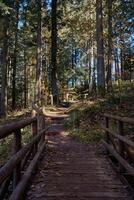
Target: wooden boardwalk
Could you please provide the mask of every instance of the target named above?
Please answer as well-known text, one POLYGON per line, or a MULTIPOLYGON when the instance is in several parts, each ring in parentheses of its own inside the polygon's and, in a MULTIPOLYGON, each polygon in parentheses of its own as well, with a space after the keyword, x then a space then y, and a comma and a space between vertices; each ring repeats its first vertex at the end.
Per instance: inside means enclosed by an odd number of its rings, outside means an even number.
POLYGON ((113 170, 108 161, 106 157, 97 153, 94 147, 96 146, 83 144, 69 137, 67 133, 64 130, 60 123, 52 125, 47 134, 48 144, 49 148, 47 154, 45 152, 38 171, 34 177, 33 176, 32 182, 26 195, 26 200, 89 200, 128 200, 132 198, 127 190, 127 186, 122 183, 117 175, 113 170))

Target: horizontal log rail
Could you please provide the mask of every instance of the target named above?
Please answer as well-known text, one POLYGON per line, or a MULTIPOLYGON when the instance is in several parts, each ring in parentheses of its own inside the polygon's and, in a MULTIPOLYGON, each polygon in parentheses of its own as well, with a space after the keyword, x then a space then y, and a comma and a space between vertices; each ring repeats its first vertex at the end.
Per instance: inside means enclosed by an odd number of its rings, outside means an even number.
POLYGON ((109 155, 109 152, 117 161, 119 166, 119 170, 120 172, 125 174, 126 172, 134 178, 134 166, 133 168, 134 160, 134 142, 128 138, 126 137, 124 129, 124 123, 134 125, 134 119, 126 117, 121 117, 105 113, 102 117, 103 119, 103 123, 101 122, 100 126, 105 132, 106 136, 106 140, 104 141, 103 142, 107 150, 107 154, 109 155), (118 123, 115 123, 118 125, 117 130, 118 131, 112 131, 112 128, 110 128, 110 120, 114 120, 118 123), (117 142, 113 144, 113 139, 111 139, 114 138, 119 142, 117 142), (132 151, 129 150, 131 149, 132 151), (104 123, 105 121, 105 125, 104 123), (112 136, 112 138, 110 137, 112 136), (117 151, 118 149, 118 153, 117 151))
POLYGON ((120 135, 117 134, 119 133, 115 133, 111 130, 105 127, 105 126, 101 124, 101 128, 112 135, 119 140, 123 142, 129 146, 133 148, 134 148, 134 142, 133 142, 125 137, 124 137, 120 135))
POLYGON ((40 148, 38 152, 34 157, 32 161, 28 167, 22 178, 22 179, 17 186, 13 192, 9 200, 18 200, 22 197, 26 187, 31 176, 33 171, 36 166, 36 164, 38 160, 46 145, 44 142, 43 144, 40 148))
POLYGON ((4 138, 11 134, 18 129, 21 129, 29 125, 32 125, 30 124, 36 122, 37 118, 36 120, 36 117, 30 117, 26 119, 13 122, 9 123, 11 124, 5 124, 7 125, 0 126, 0 139, 4 138))
POLYGON ((114 150, 114 148, 109 145, 104 141, 103 142, 111 154, 118 160, 121 165, 125 168, 129 175, 132 175, 134 178, 134 168, 124 159, 114 150))
POLYGON ((10 158, 4 166, 0 168, 0 184, 10 175, 16 165, 21 161, 24 156, 33 145, 40 140, 42 135, 48 128, 43 130, 42 130, 39 134, 32 139, 30 143, 29 143, 19 151, 10 158))
POLYGON ((13 199, 19 200, 22 196, 28 182, 31 176, 32 172, 35 168, 38 160, 46 145, 45 138, 45 133, 49 127, 45 127, 45 116, 42 110, 40 109, 34 109, 34 115, 35 113, 37 114, 32 117, 28 117, 28 118, 17 121, 12 122, 12 123, 0 126, 0 139, 2 139, 8 137, 9 135, 13 135, 13 140, 12 138, 13 146, 12 144, 13 148, 12 151, 13 153, 11 157, 0 169, 0 199, 4 199, 5 196, 8 191, 9 185, 10 187, 10 191, 12 187, 12 193, 10 198, 13 199), (26 145, 22 144, 22 138, 21 129, 22 129, 28 126, 31 126, 32 137, 30 142, 26 145), (25 171, 24 170, 24 166, 26 166, 25 171))
POLYGON ((134 119, 127 117, 122 117, 110 114, 105 113, 104 116, 105 117, 109 117, 107 118, 112 119, 126 123, 133 124, 134 126, 134 119))

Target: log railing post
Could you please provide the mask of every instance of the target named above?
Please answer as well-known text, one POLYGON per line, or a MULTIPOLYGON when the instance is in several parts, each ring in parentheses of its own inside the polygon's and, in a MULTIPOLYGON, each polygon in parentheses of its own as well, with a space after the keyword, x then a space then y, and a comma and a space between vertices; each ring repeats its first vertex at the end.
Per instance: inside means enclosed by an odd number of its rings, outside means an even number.
MULTIPOLYGON (((37 134, 37 120, 34 122, 33 122, 31 126, 32 130, 32 135, 34 138, 37 134)), ((34 156, 37 151, 38 145, 36 144, 34 144, 33 150, 33 154, 34 156)))
MULTIPOLYGON (((42 129, 45 129, 46 126, 45 121, 45 115, 43 115, 42 118, 43 118, 42 121, 42 129)), ((45 135, 43 133, 43 140, 45 140, 45 135)))
MULTIPOLYGON (((110 140, 109 133, 110 132, 106 131, 106 142, 109 143, 110 143, 110 140)), ((106 122, 105 120, 106 124, 106 128, 109 128, 109 118, 107 117, 105 118, 106 122)))
MULTIPOLYGON (((45 128, 45 124, 44 115, 42 113, 40 116, 40 131, 41 131, 45 128)), ((44 135, 45 134, 42 134, 41 141, 39 142, 43 143, 45 138, 44 135)))
MULTIPOLYGON (((119 144, 119 148, 120 154, 123 158, 124 156, 124 144, 120 139, 119 144)), ((122 121, 117 122, 120 123, 118 125, 119 131, 119 135, 124 136, 124 132, 123 123, 122 121)))
MULTIPOLYGON (((15 131, 14 133, 14 137, 13 152, 14 154, 18 152, 21 148, 21 129, 19 129, 15 131)), ((21 162, 17 164, 15 170, 14 168, 13 177, 13 191, 15 189, 17 185, 20 180, 21 176, 21 162)))
MULTIPOLYGON (((123 122, 122 121, 118 121, 118 131, 119 135, 124 136, 124 131, 123 122)), ((119 143, 119 154, 124 158, 125 156, 124 151, 124 147, 125 149, 123 141, 120 140, 119 143)), ((119 169, 120 173, 123 173, 124 171, 124 169, 122 165, 119 165, 119 169)))
MULTIPOLYGON (((107 130, 106 132, 106 141, 109 145, 110 141, 109 132, 107 130)), ((107 117, 105 117, 105 122, 106 128, 109 128, 109 118, 107 117)), ((109 153, 108 149, 106 153, 109 154, 109 153)))

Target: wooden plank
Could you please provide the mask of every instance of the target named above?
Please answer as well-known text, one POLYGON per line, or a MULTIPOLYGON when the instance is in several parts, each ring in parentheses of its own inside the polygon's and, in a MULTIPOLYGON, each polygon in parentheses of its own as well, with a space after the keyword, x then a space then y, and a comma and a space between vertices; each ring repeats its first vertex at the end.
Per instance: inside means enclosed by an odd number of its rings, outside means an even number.
POLYGON ((46 145, 46 143, 42 143, 44 144, 42 145, 37 153, 31 162, 28 168, 24 174, 20 182, 17 186, 15 190, 13 192, 9 199, 10 200, 19 200, 21 199, 23 194, 25 190, 29 180, 32 174, 32 173, 36 166, 37 162, 39 159, 42 152, 43 152, 46 145))
POLYGON ((18 129, 24 128, 24 127, 29 125, 37 120, 35 116, 34 118, 31 117, 28 118, 23 120, 15 121, 17 122, 12 122, 12 123, 1 126, 0 127, 0 139, 4 138, 16 131, 18 129))
MULTIPOLYGON (((94 197, 83 197, 85 196, 82 197, 81 195, 80 200, 132 200, 132 198, 129 198, 129 199, 125 197, 119 197, 121 198, 117 197, 113 197, 115 198, 111 197, 106 198, 108 197, 96 197, 98 198, 94 197)), ((64 196, 64 198, 62 198, 62 199, 67 200, 78 200, 78 197, 72 197, 64 196)), ((54 200, 54 198, 55 197, 47 197, 47 200, 54 200)), ((37 197, 33 196, 32 200, 37 200, 37 197)), ((55 199, 57 200, 61 200, 61 199, 61 197, 56 197, 55 199)), ((29 200, 31 200, 31 198, 26 199, 29 200)))
POLYGON ((127 171, 130 175, 134 177, 134 168, 124 159, 108 144, 104 141, 103 142, 104 144, 109 151, 118 161, 127 171))
MULTIPOLYGON (((119 199, 123 197, 124 197, 128 198, 128 194, 126 194, 122 193, 124 194, 113 192, 114 193, 110 192, 112 193, 101 191, 103 192, 98 192, 94 191, 96 192, 88 192, 84 193, 86 192, 73 193, 57 192, 53 193, 55 192, 47 193, 48 194, 42 193, 34 196, 37 197, 39 199, 47 199, 49 197, 54 197, 52 198, 56 199, 60 197, 62 199, 64 199, 64 197, 75 197, 73 198, 77 197, 79 200, 81 197, 96 198, 103 198, 103 197, 108 199, 111 198, 119 198, 119 199)), ((19 200, 17 199, 11 199, 14 200, 19 200)))

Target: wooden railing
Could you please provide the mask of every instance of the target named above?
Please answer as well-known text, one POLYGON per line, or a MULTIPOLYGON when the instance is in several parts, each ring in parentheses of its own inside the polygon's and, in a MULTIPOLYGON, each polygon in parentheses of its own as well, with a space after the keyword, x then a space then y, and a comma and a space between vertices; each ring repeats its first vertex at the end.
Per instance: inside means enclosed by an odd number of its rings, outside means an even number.
POLYGON ((9 187, 12 192, 12 193, 9 198, 11 200, 20 200, 34 169, 35 169, 37 162, 46 145, 44 136, 47 129, 46 127, 45 129, 45 117, 41 112, 39 113, 38 113, 36 117, 30 117, 26 119, 17 121, 0 127, 0 139, 6 138, 7 136, 12 135, 13 135, 13 154, 11 158, 0 168, 0 199, 2 200, 7 192, 9 187), (28 144, 24 145, 22 143, 22 137, 21 130, 29 125, 31 126, 32 138, 30 142, 28 144), (30 163, 29 165, 27 164, 30 163))
POLYGON ((130 135, 125 134, 125 130, 124 125, 127 124, 131 125, 132 127, 134 124, 134 119, 130 118, 124 117, 115 116, 110 114, 104 114, 103 117, 103 123, 101 123, 101 128, 105 131, 106 135, 106 139, 107 140, 103 141, 106 147, 107 151, 107 153, 113 156, 117 162, 119 167, 118 168, 120 173, 128 175, 134 180, 133 177, 134 179, 134 143, 130 135), (117 125, 116 130, 117 131, 113 131, 114 127, 112 126, 110 129, 110 122, 112 121, 117 125))

